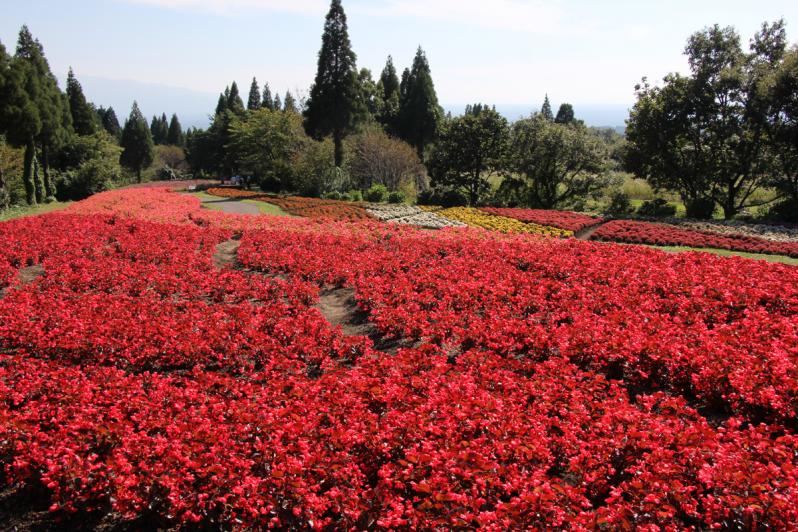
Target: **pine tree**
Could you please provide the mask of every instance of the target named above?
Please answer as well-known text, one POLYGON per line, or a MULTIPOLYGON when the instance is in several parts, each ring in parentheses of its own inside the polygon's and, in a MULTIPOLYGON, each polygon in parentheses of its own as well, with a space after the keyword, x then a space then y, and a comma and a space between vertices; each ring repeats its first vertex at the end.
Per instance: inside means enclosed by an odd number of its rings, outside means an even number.
POLYGON ((262 102, 259 86, 255 77, 253 78, 248 98, 247 110, 253 111, 261 108, 262 102))
POLYGON ((134 101, 129 118, 126 120, 121 139, 121 145, 123 150, 120 157, 120 163, 127 168, 136 173, 138 182, 141 183, 142 178, 141 174, 143 169, 152 164, 154 157, 153 139, 149 128, 136 102, 134 101))
POLYGON ((284 111, 293 113, 297 113, 298 111, 295 98, 293 96, 290 91, 286 91, 286 92, 283 104, 284 108, 284 111))
POLYGON ((282 111, 283 109, 281 100, 279 94, 276 94, 274 98, 274 110, 278 111, 282 111))
POLYGON ((235 81, 231 85, 229 93, 227 97, 227 108, 235 114, 242 117, 245 113, 244 105, 239 93, 238 87, 235 81))
POLYGON ((229 88, 230 87, 226 88, 224 93, 220 93, 215 112, 213 116, 218 116, 222 113, 228 109, 228 104, 229 88))
POLYGON ((69 106, 72 119, 72 123, 75 131, 78 135, 87 136, 96 132, 98 126, 95 112, 87 102, 80 84, 74 75, 72 68, 70 67, 68 72, 66 92, 69 102, 69 106))
POLYGON ((177 146, 182 146, 185 144, 185 140, 181 125, 176 114, 173 114, 170 122, 167 137, 167 144, 177 146))
POLYGON ((118 140, 121 135, 121 128, 116 113, 112 107, 105 109, 101 107, 98 110, 98 114, 103 128, 111 135, 118 140))
POLYGON ((271 91, 268 83, 264 84, 263 92, 262 107, 270 110, 274 110, 274 101, 272 97, 271 91))
POLYGON ((554 118, 551 105, 547 93, 545 96, 544 102, 541 109, 541 114, 548 120, 553 122, 554 118))
POLYGON ((574 110, 572 104, 564 103, 560 105, 554 121, 560 124, 572 124, 575 120, 575 115, 574 110))
MULTIPOLYGON (((397 128, 397 121, 401 99, 400 84, 394 64, 391 56, 388 56, 385 66, 381 74, 378 86, 381 91, 382 102, 378 120, 385 128, 388 132, 394 132, 397 128)), ((409 78, 409 70, 407 74, 409 78)))
POLYGON ((26 191, 34 190, 34 198, 28 194, 29 203, 41 202, 55 191, 49 175, 49 153, 65 141, 72 130, 72 123, 67 96, 62 93, 45 57, 42 45, 34 39, 27 27, 23 26, 20 32, 14 61, 18 64, 19 72, 23 79, 22 84, 30 104, 36 108, 36 116, 34 126, 39 126, 38 131, 29 135, 24 144, 27 151, 23 176, 26 186, 26 191), (38 143, 41 150, 40 161, 44 186, 37 189, 34 183, 34 152, 38 143))
POLYGON ((437 137, 443 112, 439 104, 432 79, 429 64, 423 50, 419 47, 410 72, 406 80, 403 75, 404 95, 400 104, 400 135, 416 149, 419 157, 423 162, 425 148, 437 137))
POLYGON ((329 11, 326 17, 321 49, 319 53, 317 71, 304 114, 306 132, 319 140, 328 135, 332 135, 334 146, 334 160, 337 168, 343 164, 343 138, 352 131, 363 118, 365 111, 361 102, 356 63, 356 55, 352 49, 348 34, 346 17, 340 0, 332 0, 329 11))
POLYGON ((150 130, 151 136, 155 145, 161 145, 166 143, 168 132, 168 124, 166 121, 166 116, 164 113, 161 117, 153 116, 150 126, 150 130))

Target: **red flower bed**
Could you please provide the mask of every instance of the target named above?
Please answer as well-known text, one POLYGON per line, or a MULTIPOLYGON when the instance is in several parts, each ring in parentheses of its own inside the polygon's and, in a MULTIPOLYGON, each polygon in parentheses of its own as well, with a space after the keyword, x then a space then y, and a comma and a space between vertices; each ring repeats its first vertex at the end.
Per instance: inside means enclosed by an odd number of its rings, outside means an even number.
POLYGON ((300 197, 263 197, 263 201, 276 205, 287 212, 294 215, 318 219, 328 219, 354 221, 372 219, 364 207, 354 203, 342 201, 300 197))
POLYGON ((220 187, 206 189, 208 194, 220 197, 238 199, 262 199, 266 194, 259 192, 234 188, 220 187))
POLYGON ((576 232, 601 222, 602 218, 573 212, 552 210, 512 208, 482 208, 481 210, 490 214, 512 218, 528 223, 532 223, 559 228, 576 232))
POLYGON ((371 529, 375 528, 600 529, 789 529, 798 519, 798 270, 788 266, 698 254, 671 255, 643 248, 454 232, 433 233, 376 224, 283 220, 276 222, 200 211, 197 200, 155 189, 100 194, 69 209, 83 214, 55 214, 0 224, 0 272, 10 279, 26 264, 40 264, 46 273, 28 285, 6 288, 0 307, 0 489, 28 490, 28 497, 46 497, 54 519, 112 513, 120 526, 143 527, 371 529), (383 340, 400 339, 408 346, 389 353, 377 351, 371 338, 345 335, 315 308, 321 286, 348 288, 383 340), (215 268, 212 258, 217 245, 233 237, 241 239, 237 267, 215 268))
POLYGON ((671 225, 638 221, 626 221, 616 220, 603 225, 593 234, 592 239, 598 240, 642 244, 714 248, 735 251, 766 254, 783 255, 793 257, 798 257, 798 242, 776 242, 745 235, 723 235, 681 228, 671 225))

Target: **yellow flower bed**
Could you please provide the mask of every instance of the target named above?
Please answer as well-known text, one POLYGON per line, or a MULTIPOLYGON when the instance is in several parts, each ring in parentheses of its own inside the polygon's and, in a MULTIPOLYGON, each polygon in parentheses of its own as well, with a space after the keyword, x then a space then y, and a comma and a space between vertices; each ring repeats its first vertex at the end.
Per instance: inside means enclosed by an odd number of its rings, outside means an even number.
POLYGON ((418 205, 419 208, 424 211, 429 212, 436 212, 440 211, 444 209, 444 207, 431 205, 418 205))
POLYGON ((532 223, 526 223, 510 218, 488 214, 475 208, 459 207, 445 209, 436 213, 437 215, 462 222, 470 226, 483 228, 498 231, 505 233, 519 233, 536 234, 551 237, 572 237, 574 232, 532 223))

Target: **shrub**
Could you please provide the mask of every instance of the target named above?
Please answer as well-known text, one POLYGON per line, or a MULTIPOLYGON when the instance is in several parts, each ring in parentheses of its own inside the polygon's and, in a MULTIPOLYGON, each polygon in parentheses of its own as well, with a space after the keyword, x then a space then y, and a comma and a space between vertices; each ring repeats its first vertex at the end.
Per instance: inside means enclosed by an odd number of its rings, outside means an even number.
POLYGON ((365 200, 370 202, 377 203, 385 202, 388 197, 388 189, 383 185, 379 184, 375 184, 366 191, 364 196, 365 200))
POLYGON ((632 213, 633 209, 630 202, 629 196, 623 192, 617 192, 612 197, 610 203, 604 211, 605 214, 612 216, 624 216, 632 213))
MULTIPOLYGON (((323 197, 324 199, 335 200, 342 200, 342 194, 336 191, 332 191, 324 194, 323 197)), ((345 198, 343 199, 347 199, 349 198, 345 198)))
POLYGON ((637 210, 637 214, 644 217, 653 217, 657 218, 662 217, 671 217, 676 215, 676 206, 668 203, 667 201, 661 198, 657 198, 650 201, 645 201, 637 210))
POLYGON ((788 199, 774 205, 769 209, 765 218, 769 221, 774 221, 792 223, 798 223, 798 200, 792 199, 788 199))
POLYGON ((422 192, 418 197, 418 203, 424 205, 439 205, 445 207, 467 206, 468 202, 468 198, 463 192, 458 189, 441 187, 435 187, 422 192))
POLYGON ((715 200, 704 198, 699 198, 685 202, 686 212, 686 217, 704 220, 712 218, 716 207, 715 200))
POLYGON ((363 201, 363 195, 361 191, 359 190, 351 190, 346 194, 349 200, 355 202, 359 202, 363 201))
POLYGON ((393 204, 397 204, 404 203, 405 197, 403 193, 399 191, 393 191, 388 195, 387 202, 393 204))

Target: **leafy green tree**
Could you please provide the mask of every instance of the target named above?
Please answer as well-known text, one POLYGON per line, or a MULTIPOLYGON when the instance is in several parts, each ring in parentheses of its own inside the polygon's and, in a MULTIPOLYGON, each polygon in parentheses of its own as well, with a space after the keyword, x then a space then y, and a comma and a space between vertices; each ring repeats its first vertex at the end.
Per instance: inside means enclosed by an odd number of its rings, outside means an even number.
POLYGON ((793 206, 798 207, 798 47, 794 47, 785 56, 777 72, 773 83, 771 96, 774 109, 771 135, 774 152, 777 158, 777 166, 771 177, 770 184, 787 197, 793 206))
POLYGON ((512 128, 508 160, 508 168, 515 177, 502 184, 507 188, 512 188, 516 199, 520 203, 531 207, 549 209, 562 207, 575 200, 581 200, 598 193, 607 185, 606 174, 606 150, 601 140, 581 123, 560 124, 552 122, 541 112, 529 118, 517 121, 512 128))
POLYGON ((374 120, 378 115, 382 107, 382 98, 377 85, 374 81, 370 70, 366 68, 362 68, 358 75, 358 80, 361 92, 361 99, 366 108, 367 116, 366 120, 374 120))
POLYGON ((251 113, 246 119, 235 119, 231 126, 229 148, 239 163, 241 171, 256 178, 260 182, 262 187, 268 190, 294 190, 292 161, 310 140, 304 133, 301 117, 295 113, 285 113, 264 108, 251 113))
POLYGON ((101 124, 104 130, 108 132, 110 135, 118 140, 121 136, 121 127, 116 114, 112 107, 106 108, 101 107, 97 109, 98 116, 99 114, 101 124))
POLYGON ((113 182, 119 180, 121 176, 120 157, 122 150, 118 145, 115 137, 111 136, 108 132, 102 130, 92 135, 86 136, 73 136, 65 147, 60 150, 60 161, 61 174, 57 186, 57 197, 60 201, 71 200, 81 200, 91 195, 108 189, 113 182))
POLYGON ((344 157, 343 140, 363 119, 365 112, 358 80, 358 73, 356 65, 356 55, 352 49, 348 34, 346 17, 340 0, 332 0, 326 19, 318 61, 317 71, 304 114, 306 130, 310 136, 318 139, 332 135, 335 150, 334 157, 336 167, 342 167, 344 157))
POLYGON ((645 81, 637 87, 637 101, 627 123, 627 165, 632 171, 648 180, 655 188, 679 192, 690 210, 711 200, 720 204, 727 220, 744 209, 769 202, 757 199, 755 191, 767 184, 776 167, 769 134, 773 118, 773 104, 768 94, 774 74, 783 60, 786 48, 786 37, 783 20, 770 25, 765 24, 751 42, 750 53, 743 52, 739 36, 732 27, 722 28, 717 25, 695 33, 689 40, 685 51, 692 75, 686 77, 675 74, 667 76, 662 87, 652 87, 645 81))
POLYGON ((137 181, 141 184, 143 170, 153 163, 154 155, 154 149, 152 136, 149 128, 136 102, 134 102, 129 116, 124 125, 121 141, 122 152, 120 158, 121 165, 136 173, 137 181))
POLYGON ((477 205, 481 197, 490 190, 489 176, 493 173, 502 173, 505 168, 505 159, 509 136, 509 128, 507 120, 493 108, 479 104, 467 108, 466 114, 445 124, 431 156, 429 165, 433 186, 461 188, 466 191, 471 205, 477 205))
POLYGON ((229 93, 227 96, 227 108, 231 111, 238 116, 242 116, 245 114, 245 110, 243 102, 239 93, 239 90, 236 82, 234 80, 230 88, 229 93))
POLYGON ((560 105, 554 121, 559 124, 572 124, 575 120, 575 115, 574 110, 572 105, 568 103, 564 103, 560 105))
POLYGON ((547 93, 545 96, 544 102, 541 109, 541 115, 546 119, 550 121, 554 121, 554 117, 549 99, 547 93))
POLYGON ((265 83, 263 89, 263 99, 261 107, 271 110, 275 110, 274 106, 274 102, 270 88, 268 83, 265 83))
POLYGON ((419 158, 423 161, 425 148, 436 139, 439 131, 443 111, 438 102, 428 62, 424 52, 419 46, 412 67, 407 77, 403 77, 404 89, 399 88, 403 96, 400 103, 400 136, 416 148, 419 158))
POLYGON ((184 146, 185 140, 183 132, 182 127, 176 114, 173 114, 171 118, 169 126, 166 140, 166 144, 177 146, 184 146))
POLYGON ((90 135, 96 132, 98 128, 96 113, 86 100, 80 84, 74 75, 71 66, 68 73, 66 92, 68 98, 73 127, 76 133, 83 136, 90 135))
POLYGON ((284 111, 292 113, 298 113, 298 110, 295 98, 293 96, 290 91, 286 91, 284 101, 283 103, 284 111))
POLYGON ((261 95, 260 91, 259 86, 255 77, 253 77, 248 98, 247 108, 249 111, 253 111, 259 109, 262 104, 261 95))

